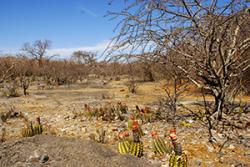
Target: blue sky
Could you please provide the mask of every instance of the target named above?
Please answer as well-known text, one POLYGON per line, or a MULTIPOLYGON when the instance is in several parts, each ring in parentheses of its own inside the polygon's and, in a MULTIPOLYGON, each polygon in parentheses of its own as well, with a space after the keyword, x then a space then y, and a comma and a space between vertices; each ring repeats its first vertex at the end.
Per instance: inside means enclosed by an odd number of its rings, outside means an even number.
MULTIPOLYGON (((109 21, 109 18, 103 17, 108 10, 117 11, 124 7, 124 0, 113 0, 112 6, 108 4, 110 0, 0 0, 0 54, 7 53, 17 53, 25 42, 33 42, 36 40, 40 40, 47 39, 52 41, 52 48, 49 54, 60 54, 64 56, 69 56, 72 52, 77 50, 96 51, 102 52, 109 42, 109 41, 114 35, 113 30, 116 24, 116 21, 109 21)), ((218 1, 222 3, 228 0, 218 1)))
POLYGON ((109 21, 109 18, 102 17, 106 14, 106 10, 117 10, 122 7, 124 1, 116 1, 110 6, 108 3, 109 0, 1 0, 0 7, 0 53, 12 52, 20 49, 25 42, 33 42, 40 39, 48 39, 52 41, 52 49, 54 49, 54 53, 59 52, 65 52, 65 54, 75 49, 96 50, 101 50, 114 35, 113 30, 116 24, 116 21, 109 21))

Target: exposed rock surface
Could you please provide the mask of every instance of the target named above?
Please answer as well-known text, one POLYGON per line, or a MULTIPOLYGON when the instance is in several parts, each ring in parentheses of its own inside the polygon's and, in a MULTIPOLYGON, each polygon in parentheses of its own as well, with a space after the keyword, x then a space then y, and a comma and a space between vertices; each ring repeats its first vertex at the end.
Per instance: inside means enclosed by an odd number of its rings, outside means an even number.
POLYGON ((96 143, 92 141, 75 139, 69 138, 58 137, 47 135, 38 135, 33 137, 9 142, 2 143, 0 146, 0 166, 9 167, 14 167, 12 166, 21 167, 27 167, 31 166, 40 167, 46 166, 55 167, 104 167, 139 167, 148 166, 146 167, 156 166, 145 160, 145 159, 133 157, 128 155, 124 156, 120 155, 103 145, 96 143))

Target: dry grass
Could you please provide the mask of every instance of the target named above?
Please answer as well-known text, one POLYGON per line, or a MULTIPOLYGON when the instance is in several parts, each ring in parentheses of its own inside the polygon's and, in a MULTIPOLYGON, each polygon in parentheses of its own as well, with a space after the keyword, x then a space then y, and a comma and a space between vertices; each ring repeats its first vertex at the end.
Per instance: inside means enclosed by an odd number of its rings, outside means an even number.
MULTIPOLYGON (((137 105, 145 105, 159 102, 159 99, 163 97, 165 93, 164 88, 164 81, 139 83, 137 94, 130 94, 125 84, 127 80, 122 80, 120 81, 111 81, 108 85, 97 87, 86 86, 64 87, 65 86, 56 87, 50 90, 38 90, 32 85, 29 90, 30 95, 7 99, 0 97, 0 112, 5 111, 9 105, 15 105, 15 107, 26 113, 31 120, 35 120, 36 116, 41 116, 42 120, 42 123, 47 123, 46 127, 50 127, 56 131, 57 135, 69 137, 82 138, 88 138, 88 135, 85 133, 86 127, 95 127, 97 122, 88 122, 88 124, 83 121, 79 123, 79 120, 72 119, 68 120, 69 117, 73 117, 73 111, 83 111, 84 107, 84 104, 90 104, 97 106, 112 101, 114 102, 121 101, 125 102, 130 108, 134 108, 137 105), (71 129, 65 133, 65 128, 71 129), (75 130, 80 128, 80 133, 75 130), (103 98, 104 95, 109 98, 103 98)), ((186 140, 183 148, 187 151, 189 156, 194 160, 199 154, 199 158, 204 162, 209 158, 216 159, 216 164, 212 164, 215 166, 224 166, 219 163, 218 155, 210 153, 204 143, 192 143, 192 139, 196 135, 190 134, 190 136, 185 136, 186 140)), ((17 138, 21 136, 19 129, 25 126, 25 125, 21 119, 15 119, 7 121, 6 125, 7 137, 6 135, 7 140, 17 138)), ((190 92, 186 92, 185 96, 180 100, 185 101, 201 101, 204 99, 195 91, 190 92)), ((236 160, 239 156, 243 161, 247 162, 248 160, 243 155, 245 151, 240 148, 236 148, 235 150, 236 160)), ((250 101, 250 97, 242 97, 242 101, 250 101)), ((106 128, 111 129, 114 127, 109 123, 106 128)), ((211 96, 206 99, 212 100, 211 96)), ((89 131, 93 131, 90 128, 89 131)))

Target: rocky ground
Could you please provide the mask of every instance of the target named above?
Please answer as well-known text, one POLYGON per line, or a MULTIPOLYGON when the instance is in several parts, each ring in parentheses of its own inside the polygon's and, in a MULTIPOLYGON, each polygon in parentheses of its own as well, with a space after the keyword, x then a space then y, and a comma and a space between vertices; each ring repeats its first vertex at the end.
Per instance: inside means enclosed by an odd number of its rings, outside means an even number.
POLYGON ((22 139, 15 141, 10 142, 6 142, 0 146, 0 166, 5 167, 46 167, 44 166, 53 167, 91 167, 89 166, 98 167, 102 167, 106 166, 113 167, 152 167, 157 165, 153 165, 144 158, 136 158, 132 156, 122 156, 104 145, 93 142, 95 141, 84 140, 80 140, 69 138, 57 137, 49 135, 37 135, 27 139, 22 139))
MULTIPOLYGON (((80 166, 88 162, 91 164, 102 162, 103 167, 112 159, 116 159, 106 166, 115 165, 119 166, 139 163, 147 165, 146 159, 152 164, 156 165, 167 166, 169 155, 161 157, 155 155, 152 150, 150 131, 157 130, 161 137, 167 135, 172 126, 167 122, 158 120, 148 123, 142 125, 145 135, 141 138, 144 143, 145 154, 141 160, 136 158, 117 156, 117 135, 119 130, 127 127, 127 121, 116 120, 109 122, 98 119, 89 120, 83 116, 79 116, 75 117, 75 112, 83 111, 84 104, 89 104, 96 107, 106 102, 113 102, 122 101, 128 105, 132 110, 137 103, 140 107, 149 106, 153 107, 162 95, 163 89, 161 83, 146 83, 140 86, 136 95, 127 93, 126 86, 121 82, 114 82, 104 86, 98 83, 92 84, 92 86, 82 86, 60 87, 47 90, 38 90, 34 87, 31 87, 29 96, 6 99, 7 98, 0 98, 0 114, 9 110, 11 106, 14 106, 16 111, 20 111, 32 121, 39 116, 45 128, 44 134, 51 134, 47 136, 42 135, 26 139, 21 139, 21 130, 25 125, 22 118, 14 117, 0 124, 1 129, 6 129, 6 133, 5 137, 7 141, 0 145, 0 166, 33 166, 80 166), (106 131, 104 147, 95 142, 89 141, 93 137, 98 137, 97 130, 102 128, 106 131), (85 145, 92 145, 87 150, 84 150, 85 145), (49 160, 43 163, 43 159, 49 158, 49 160), (91 152, 91 148, 95 148, 96 151, 91 152), (77 145, 83 146, 77 150, 77 145), (131 159, 131 163, 126 161, 131 159), (102 150, 109 150, 106 152, 102 150)), ((235 119, 237 124, 241 125, 244 124, 244 127, 239 127, 232 131, 232 135, 238 136, 238 140, 229 140, 221 133, 217 131, 211 131, 214 135, 216 143, 213 145, 207 142, 208 137, 206 128, 199 121, 188 118, 179 122, 177 129, 177 134, 185 152, 188 157, 188 166, 195 167, 195 166, 234 167, 245 167, 250 166, 250 154, 249 150, 250 146, 250 129, 249 125, 250 113, 246 114, 241 114, 236 118, 227 118, 230 119, 235 119), (224 147, 220 150, 222 144, 224 147)), ((199 98, 194 96, 183 100, 190 100, 195 101, 199 98)), ((165 137, 166 144, 170 145, 169 137, 165 137)))

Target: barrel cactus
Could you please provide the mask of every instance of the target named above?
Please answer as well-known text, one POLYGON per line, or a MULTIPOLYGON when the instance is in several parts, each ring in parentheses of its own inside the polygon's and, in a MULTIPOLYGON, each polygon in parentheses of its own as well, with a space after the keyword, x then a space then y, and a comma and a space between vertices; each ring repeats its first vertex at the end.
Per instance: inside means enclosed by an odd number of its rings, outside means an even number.
POLYGON ((33 126, 31 121, 30 124, 26 127, 21 130, 21 135, 24 137, 30 137, 34 136, 34 131, 33 126))
POLYGON ((39 117, 35 120, 37 120, 37 124, 33 126, 33 124, 34 123, 30 122, 28 124, 26 120, 26 126, 28 127, 23 128, 21 131, 21 135, 24 137, 31 137, 38 134, 42 134, 43 132, 43 127, 40 121, 40 117, 39 117))
POLYGON ((171 139, 174 150, 174 152, 170 155, 169 164, 170 167, 187 167, 187 158, 186 154, 182 151, 182 147, 180 143, 177 141, 176 130, 174 129, 170 131, 170 139, 171 139))
POLYGON ((154 153, 163 156, 161 155, 165 155, 165 154, 170 152, 170 148, 167 148, 166 144, 165 143, 163 138, 160 138, 156 131, 152 131, 151 133, 152 139, 152 145, 154 153))
POLYGON ((143 155, 143 143, 144 142, 140 141, 141 134, 140 136, 140 131, 138 122, 134 122, 133 126, 132 127, 133 136, 133 140, 130 145, 130 154, 133 155, 137 157, 142 157, 143 155))
POLYGON ((37 119, 37 124, 33 127, 34 135, 38 134, 42 134, 43 130, 43 127, 40 121, 40 117, 37 117, 36 121, 37 119))
POLYGON ((119 133, 118 136, 119 140, 118 145, 118 150, 120 154, 125 154, 129 153, 130 149, 130 144, 131 144, 128 138, 129 136, 129 132, 127 131, 123 131, 119 133))

